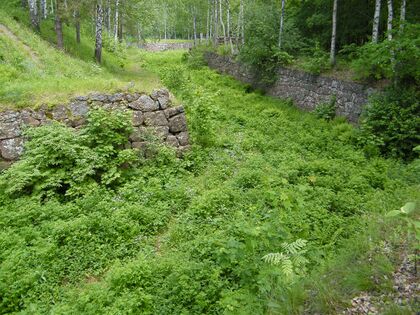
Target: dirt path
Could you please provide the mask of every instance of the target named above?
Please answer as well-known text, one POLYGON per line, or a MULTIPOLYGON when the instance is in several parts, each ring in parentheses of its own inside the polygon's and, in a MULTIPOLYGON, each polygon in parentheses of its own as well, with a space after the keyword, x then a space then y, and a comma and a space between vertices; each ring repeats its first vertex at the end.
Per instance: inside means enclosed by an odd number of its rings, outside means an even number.
POLYGON ((19 38, 9 29, 4 25, 0 23, 0 34, 3 34, 8 37, 14 41, 19 42, 22 46, 23 48, 28 54, 34 62, 39 62, 39 58, 37 54, 27 45, 19 38))

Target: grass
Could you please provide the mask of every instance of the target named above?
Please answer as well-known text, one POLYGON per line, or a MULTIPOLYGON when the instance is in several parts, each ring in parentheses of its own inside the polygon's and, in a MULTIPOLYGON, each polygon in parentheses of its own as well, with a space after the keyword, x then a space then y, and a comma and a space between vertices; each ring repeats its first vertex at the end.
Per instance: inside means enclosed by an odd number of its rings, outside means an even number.
MULTIPOLYGON (((42 25, 41 36, 36 35, 27 27, 1 12, 0 17, 0 24, 4 25, 7 30, 0 33, 0 110, 8 108, 36 107, 42 104, 53 105, 66 101, 72 96, 85 94, 95 91, 111 93, 117 91, 131 90, 149 92, 160 85, 158 77, 152 73, 139 67, 134 51, 121 48, 116 52, 103 51, 103 65, 99 66, 93 62, 92 58, 94 42, 92 38, 83 35, 81 45, 76 44, 71 28, 64 26, 65 52, 58 51, 53 47, 54 39, 52 21, 45 21, 42 25)), ((23 21, 27 17, 16 14, 16 18, 23 21)))
POLYGON ((85 196, 63 203, 52 197, 39 199, 36 195, 8 196, 0 190, 0 295, 4 312, 28 312, 42 314, 114 314, 125 313, 162 314, 292 314, 314 313, 337 314, 362 290, 384 292, 392 290, 388 278, 394 267, 393 257, 382 250, 384 240, 391 242, 401 234, 396 226, 383 220, 383 213, 400 207, 407 201, 420 199, 418 164, 403 165, 397 161, 367 157, 351 143, 354 128, 339 119, 329 123, 293 107, 290 103, 249 92, 246 86, 206 68, 190 69, 182 62, 182 52, 149 53, 133 51, 130 58, 147 71, 161 75, 165 84, 174 84, 172 91, 185 105, 194 146, 183 160, 172 159, 167 152, 128 172, 128 178, 112 190, 99 187, 89 190, 85 196), (281 269, 264 263, 261 258, 268 253, 280 251, 283 242, 290 242, 299 238, 308 240, 306 259, 310 260, 303 272, 307 281, 298 277, 292 282, 285 281, 281 269), (204 146, 198 145, 207 136, 204 146))

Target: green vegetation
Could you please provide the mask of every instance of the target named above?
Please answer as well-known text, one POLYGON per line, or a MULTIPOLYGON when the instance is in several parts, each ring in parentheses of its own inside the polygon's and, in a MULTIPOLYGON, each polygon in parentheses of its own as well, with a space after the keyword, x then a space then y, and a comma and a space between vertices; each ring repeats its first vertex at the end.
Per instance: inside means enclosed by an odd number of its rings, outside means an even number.
MULTIPOLYGON (((36 107, 44 103, 54 105, 68 100, 70 96, 86 94, 93 91, 103 91, 112 92, 120 90, 132 90, 149 92, 159 85, 159 80, 155 75, 139 67, 133 50, 121 51, 117 54, 105 51, 103 67, 94 64, 93 53, 94 42, 83 36, 81 44, 77 45, 69 27, 63 27, 66 35, 65 52, 60 52, 33 32, 4 13, 0 11, 0 109, 12 107, 36 107)), ((48 39, 53 39, 52 26, 52 21, 46 21, 41 30, 41 37, 48 39)))
POLYGON ((143 52, 140 57, 151 71, 161 73, 164 83, 172 85, 173 91, 185 104, 195 146, 182 160, 176 159, 173 153, 162 147, 152 159, 135 162, 119 170, 114 167, 135 157, 135 152, 118 151, 119 137, 125 133, 123 117, 115 116, 104 121, 101 112, 93 115, 90 124, 75 138, 63 127, 53 125, 35 130, 24 158, 1 176, 0 203, 1 245, 0 292, 2 313, 17 312, 68 314, 129 313, 156 314, 293 314, 317 312, 335 314, 347 306, 353 296, 363 290, 382 293, 391 291, 390 275, 398 259, 401 244, 394 239, 403 234, 395 223, 382 220, 385 213, 419 197, 419 163, 408 165, 380 158, 368 158, 352 145, 351 126, 339 120, 327 122, 301 112, 285 102, 246 92, 245 86, 205 68, 189 69, 178 51, 152 55, 143 52), (49 149, 57 142, 77 153, 68 154, 49 149), (181 79, 174 83, 174 70, 181 79), (109 128, 96 129, 105 122, 109 128), (24 181, 28 178, 34 179, 29 185, 24 181), (210 139, 199 139, 204 133, 210 139), (395 245, 395 252, 386 249, 395 245))
MULTIPOLYGON (((334 68, 326 52, 330 42, 332 1, 287 1, 283 35, 277 31, 280 14, 279 1, 180 1, 130 0, 120 1, 56 0, 48 2, 45 17, 15 0, 0 3, 0 110, 9 107, 35 107, 42 103, 57 104, 73 96, 95 91, 149 91, 163 83, 185 107, 192 147, 183 157, 151 137, 145 152, 126 148, 126 137, 134 130, 125 112, 91 109, 85 126, 73 130, 57 122, 25 131, 27 141, 23 157, 6 170, 0 171, 0 314, 342 314, 351 304, 352 298, 368 293, 382 314, 413 314, 418 308, 414 299, 396 304, 393 272, 407 259, 418 261, 418 231, 420 195, 418 72, 418 5, 409 1, 406 18, 392 39, 369 44, 374 1, 340 1, 337 47, 340 52, 334 68), (271 83, 278 64, 303 68, 315 74, 340 70, 360 75, 359 80, 387 80, 391 88, 370 100, 359 129, 335 117, 335 96, 313 114, 300 111, 288 101, 266 97, 229 77, 220 75, 206 67, 203 58, 207 45, 188 52, 176 51, 153 54, 126 48, 125 40, 138 43, 144 38, 167 38, 162 42, 174 42, 206 32, 220 54, 234 54, 260 72, 262 82, 271 83), (81 43, 73 35, 76 22, 81 22, 81 43), (64 42, 61 48, 57 40, 61 23, 64 42), (92 25, 104 23, 103 30, 93 33, 92 25), (94 57, 95 40, 103 55, 94 57), (355 17, 355 12, 370 12, 355 17), (226 44, 215 45, 221 38, 226 44)), ((385 25, 383 11, 379 22, 385 25)), ((28 6, 41 2, 29 0, 28 6)))

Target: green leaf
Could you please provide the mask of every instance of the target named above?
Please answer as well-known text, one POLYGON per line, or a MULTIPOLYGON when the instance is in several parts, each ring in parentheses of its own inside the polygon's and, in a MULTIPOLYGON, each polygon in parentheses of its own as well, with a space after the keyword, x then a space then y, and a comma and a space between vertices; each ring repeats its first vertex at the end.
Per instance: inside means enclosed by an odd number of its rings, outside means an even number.
POLYGON ((400 215, 403 213, 399 210, 393 210, 389 212, 386 215, 386 217, 395 217, 400 215))
POLYGON ((412 202, 410 202, 406 203, 401 209, 401 212, 408 214, 409 214, 414 211, 416 207, 416 203, 412 202))

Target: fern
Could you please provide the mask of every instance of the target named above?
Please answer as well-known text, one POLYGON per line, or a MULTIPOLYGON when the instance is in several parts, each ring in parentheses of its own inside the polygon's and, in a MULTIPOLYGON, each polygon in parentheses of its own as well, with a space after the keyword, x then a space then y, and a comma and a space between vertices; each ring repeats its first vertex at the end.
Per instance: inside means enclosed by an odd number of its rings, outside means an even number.
POLYGON ((308 261, 303 255, 307 252, 304 249, 307 243, 306 240, 299 239, 294 242, 290 243, 284 242, 281 246, 282 252, 270 253, 261 258, 267 263, 275 266, 279 266, 281 271, 286 278, 289 279, 293 278, 296 275, 304 273, 304 268, 308 261))

